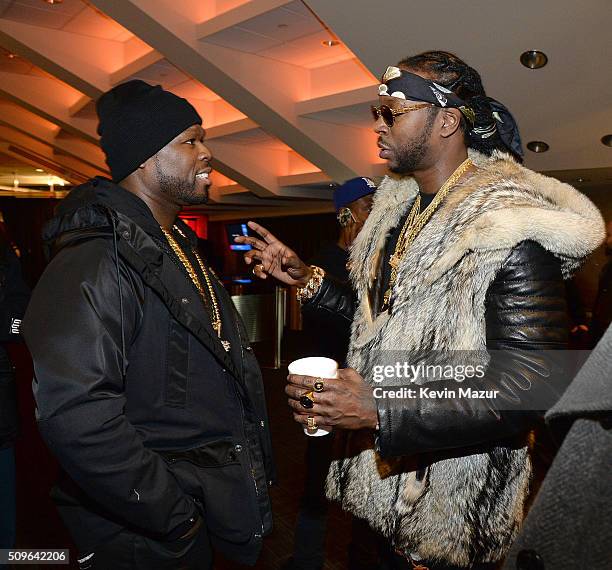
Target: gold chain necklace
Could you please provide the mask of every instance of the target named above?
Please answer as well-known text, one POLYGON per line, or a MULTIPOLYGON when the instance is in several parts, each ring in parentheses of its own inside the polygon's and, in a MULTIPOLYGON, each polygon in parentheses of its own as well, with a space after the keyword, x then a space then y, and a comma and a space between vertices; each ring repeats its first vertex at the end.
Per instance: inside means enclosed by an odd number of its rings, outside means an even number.
POLYGON ((382 309, 388 308, 393 288, 397 279, 400 264, 408 249, 428 221, 439 206, 442 201, 465 172, 473 165, 472 161, 468 158, 455 170, 445 182, 437 193, 432 201, 424 211, 420 212, 421 201, 420 194, 417 196, 408 216, 403 226, 393 254, 389 258, 389 263, 391 267, 391 273, 388 288, 384 295, 382 309))
MULTIPOLYGON (((218 303, 209 274, 197 250, 193 247, 192 251, 197 261, 205 281, 212 307, 212 314, 211 319, 213 328, 216 332, 225 350, 229 351, 231 342, 221 339, 221 331, 222 323, 218 303)), ((162 231, 173 251, 180 261, 200 295, 204 304, 207 305, 207 296, 201 281, 188 257, 187 257, 170 231, 160 226, 162 231)), ((186 237, 184 233, 174 224, 173 229, 177 231, 182 237, 186 237)))

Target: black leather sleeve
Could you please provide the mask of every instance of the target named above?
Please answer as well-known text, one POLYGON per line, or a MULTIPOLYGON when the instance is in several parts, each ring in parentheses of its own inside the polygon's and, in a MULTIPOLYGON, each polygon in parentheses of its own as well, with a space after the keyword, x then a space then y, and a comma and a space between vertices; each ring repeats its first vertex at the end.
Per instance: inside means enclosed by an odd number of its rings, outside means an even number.
MULTIPOLYGON (((492 356, 484 377, 462 383, 464 387, 498 390, 499 396, 494 400, 481 401, 466 398, 446 400, 442 406, 438 400, 420 398, 396 400, 383 398, 377 399, 379 423, 378 445, 382 456, 394 456, 468 447, 497 441, 527 432, 539 422, 545 410, 535 410, 534 402, 553 401, 560 396, 557 386, 551 386, 548 380, 553 373, 559 374, 557 359, 550 357, 551 350, 567 348, 567 317, 565 291, 558 259, 538 244, 526 240, 514 248, 487 291, 486 318, 487 349, 492 356)), ((457 388, 457 381, 447 380, 425 384, 434 389, 457 388)))
POLYGON ((354 315, 356 299, 352 288, 347 284, 335 279, 331 275, 326 275, 323 280, 319 289, 315 295, 304 303, 302 309, 305 312, 312 313, 317 312, 322 314, 329 313, 333 314, 337 318, 342 318, 352 323, 354 315))

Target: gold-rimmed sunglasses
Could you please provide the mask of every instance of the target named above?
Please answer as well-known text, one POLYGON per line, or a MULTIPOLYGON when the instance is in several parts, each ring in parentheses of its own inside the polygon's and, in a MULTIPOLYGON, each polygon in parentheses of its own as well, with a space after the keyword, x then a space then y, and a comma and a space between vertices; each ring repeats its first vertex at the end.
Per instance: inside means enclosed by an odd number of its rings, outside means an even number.
POLYGON ((429 107, 433 107, 434 105, 430 103, 420 103, 397 109, 393 109, 386 105, 382 105, 378 107, 372 105, 371 110, 375 121, 377 121, 379 117, 382 117, 383 121, 389 128, 393 127, 395 117, 409 112, 429 107))

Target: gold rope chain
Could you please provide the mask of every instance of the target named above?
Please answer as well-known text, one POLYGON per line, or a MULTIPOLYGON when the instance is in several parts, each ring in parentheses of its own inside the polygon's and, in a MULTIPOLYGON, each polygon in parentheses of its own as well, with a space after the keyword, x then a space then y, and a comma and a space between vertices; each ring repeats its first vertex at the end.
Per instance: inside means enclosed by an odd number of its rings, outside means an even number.
POLYGON ((400 263, 410 246, 446 196, 455 185, 461 177, 473 164, 469 157, 454 171, 441 187, 428 207, 421 214, 420 209, 421 204, 420 193, 416 198, 414 203, 401 231, 400 237, 393 253, 389 258, 389 263, 391 267, 391 273, 389 282, 389 286, 383 297, 383 310, 388 307, 394 286, 397 279, 400 263))
MULTIPOLYGON (((229 351, 231 345, 229 341, 221 339, 221 331, 222 323, 217 300, 208 271, 205 266, 198 252, 193 248, 192 250, 195 256, 205 280, 212 306, 212 327, 216 332, 225 350, 229 351)), ((183 251, 170 231, 160 226, 162 231, 173 251, 179 259, 199 293, 204 304, 207 305, 207 296, 201 281, 192 264, 183 251)), ((174 224, 173 229, 177 231, 182 237, 186 237, 184 233, 174 224)))

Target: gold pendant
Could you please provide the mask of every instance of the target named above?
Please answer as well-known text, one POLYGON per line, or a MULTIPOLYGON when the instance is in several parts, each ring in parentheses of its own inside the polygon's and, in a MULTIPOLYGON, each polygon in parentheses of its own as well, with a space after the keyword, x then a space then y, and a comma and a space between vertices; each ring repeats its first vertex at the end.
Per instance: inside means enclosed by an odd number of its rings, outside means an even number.
POLYGON ((389 303, 392 291, 390 290, 392 289, 388 289, 386 293, 384 294, 383 299, 383 308, 387 306, 389 303))
POLYGON ((231 343, 229 341, 225 340, 220 340, 221 343, 223 347, 226 352, 230 352, 229 351, 231 347, 231 343))

